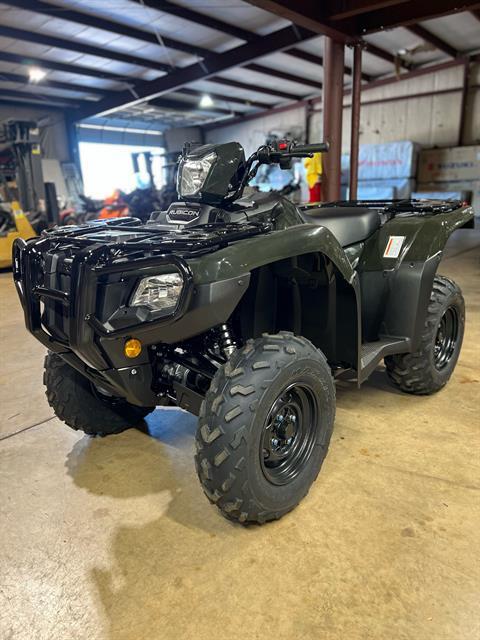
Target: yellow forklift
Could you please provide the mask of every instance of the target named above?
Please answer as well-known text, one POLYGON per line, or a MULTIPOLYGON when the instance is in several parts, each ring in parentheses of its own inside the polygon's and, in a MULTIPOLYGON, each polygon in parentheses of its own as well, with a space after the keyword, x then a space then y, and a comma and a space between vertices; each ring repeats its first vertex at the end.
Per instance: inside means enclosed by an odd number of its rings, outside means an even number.
POLYGON ((56 201, 56 194, 43 181, 38 129, 36 122, 26 121, 8 120, 0 123, 0 268, 10 267, 12 263, 12 245, 16 238, 28 239, 36 236, 43 229, 58 221, 58 207, 56 201))
POLYGON ((27 216, 21 209, 18 201, 12 201, 7 208, 0 204, 0 269, 6 268, 12 266, 12 249, 14 240, 18 238, 28 239, 38 235, 27 216))

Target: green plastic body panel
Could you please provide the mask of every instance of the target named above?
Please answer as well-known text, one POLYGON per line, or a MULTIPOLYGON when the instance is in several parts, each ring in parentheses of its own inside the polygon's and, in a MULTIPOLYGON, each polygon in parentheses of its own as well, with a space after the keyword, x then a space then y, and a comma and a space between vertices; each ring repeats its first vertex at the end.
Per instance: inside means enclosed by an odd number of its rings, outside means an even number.
POLYGON ((473 208, 463 207, 450 213, 427 215, 397 216, 388 221, 364 242, 343 249, 331 232, 324 227, 307 224, 297 225, 236 243, 213 253, 189 261, 195 283, 200 284, 238 277, 257 268, 288 258, 318 251, 329 258, 353 289, 357 303, 357 327, 351 327, 356 332, 360 363, 360 350, 362 343, 378 340, 385 336, 405 338, 410 350, 414 350, 424 323, 434 277, 445 245, 452 232, 468 224, 473 219, 473 208), (398 258, 383 257, 391 235, 405 238, 398 258))
POLYGON ((334 236, 324 227, 308 224, 302 224, 238 242, 218 251, 193 260, 188 261, 193 274, 194 280, 198 284, 232 278, 257 268, 280 260, 313 252, 320 252, 327 256, 336 266, 346 280, 353 285, 356 275, 344 251, 334 236))

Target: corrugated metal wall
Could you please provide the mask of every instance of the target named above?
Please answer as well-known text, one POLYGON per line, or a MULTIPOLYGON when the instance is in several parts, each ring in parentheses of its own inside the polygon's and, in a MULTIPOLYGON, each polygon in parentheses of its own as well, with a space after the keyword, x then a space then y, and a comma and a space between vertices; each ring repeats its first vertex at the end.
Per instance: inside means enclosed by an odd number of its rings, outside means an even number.
MULTIPOLYGON (((362 97, 360 143, 376 143, 403 140, 411 140, 425 147, 444 146, 454 146, 458 145, 463 75, 463 65, 458 66, 364 91, 362 97), (455 92, 413 98, 401 97, 453 89, 455 92), (399 100, 385 102, 376 102, 395 97, 399 100)), ((245 147, 248 154, 264 141, 265 133, 277 129, 286 130, 295 126, 305 128, 305 107, 294 109, 207 131, 206 140, 210 142, 221 142, 238 139, 245 147)), ((470 82, 464 136, 464 144, 480 143, 480 64, 471 66, 470 82)), ((317 102, 310 120, 310 141, 322 141, 322 120, 321 105, 317 102)), ((342 141, 343 150, 348 152, 350 136, 350 97, 346 95, 345 102, 342 141)))

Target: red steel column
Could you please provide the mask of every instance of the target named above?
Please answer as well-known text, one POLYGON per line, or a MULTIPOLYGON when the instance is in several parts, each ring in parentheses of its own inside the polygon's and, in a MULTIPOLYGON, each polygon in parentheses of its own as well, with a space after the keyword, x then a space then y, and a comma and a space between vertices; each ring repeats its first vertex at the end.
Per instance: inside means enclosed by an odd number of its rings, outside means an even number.
POLYGON ((357 43, 354 47, 353 74, 352 94, 351 115, 351 130, 350 153, 350 172, 349 195, 349 199, 353 200, 357 200, 358 174, 359 139, 360 119, 361 97, 361 73, 362 51, 361 45, 357 43))
POLYGON ((467 114, 468 94, 469 86, 470 66, 468 58, 464 61, 464 67, 462 89, 461 99, 460 114, 459 126, 458 141, 458 146, 461 146, 463 144, 466 119, 467 114))
POLYGON ((323 139, 331 145, 329 151, 323 155, 322 199, 328 201, 340 199, 341 166, 341 146, 343 106, 344 45, 344 44, 325 36, 324 55, 323 113, 323 139))

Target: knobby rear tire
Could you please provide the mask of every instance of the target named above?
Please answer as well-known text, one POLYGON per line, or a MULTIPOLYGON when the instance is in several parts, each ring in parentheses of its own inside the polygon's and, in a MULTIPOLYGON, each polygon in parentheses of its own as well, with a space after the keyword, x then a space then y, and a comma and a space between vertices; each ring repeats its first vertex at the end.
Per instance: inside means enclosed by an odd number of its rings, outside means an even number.
POLYGON ((429 303, 425 323, 418 350, 413 353, 400 354, 385 357, 385 362, 387 373, 390 379, 398 388, 407 393, 418 395, 427 395, 435 393, 444 387, 450 378, 456 366, 462 345, 465 322, 465 304, 460 287, 452 280, 443 276, 435 276, 429 303), (457 332, 454 348, 444 366, 439 369, 435 362, 435 346, 441 319, 449 309, 453 309, 457 324, 457 332))

